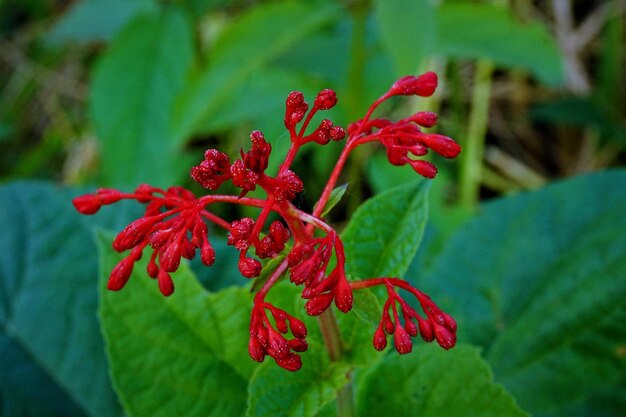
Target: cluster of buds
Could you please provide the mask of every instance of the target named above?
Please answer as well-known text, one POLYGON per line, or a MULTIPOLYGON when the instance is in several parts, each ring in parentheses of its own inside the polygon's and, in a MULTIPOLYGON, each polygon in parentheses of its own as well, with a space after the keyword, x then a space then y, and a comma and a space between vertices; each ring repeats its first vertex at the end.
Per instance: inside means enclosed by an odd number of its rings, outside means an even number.
POLYGON ((439 345, 445 349, 451 349, 456 344, 456 332, 457 326, 455 320, 449 315, 440 310, 436 304, 425 294, 409 285, 404 281, 394 278, 381 278, 362 282, 371 287, 381 282, 386 288, 388 297, 383 307, 382 316, 373 338, 373 345, 376 350, 381 351, 387 347, 387 335, 393 335, 395 349, 401 354, 406 354, 412 352, 412 342, 411 338, 420 335, 425 342, 431 342, 436 339, 439 345), (396 292, 394 285, 406 290, 416 297, 426 317, 425 319, 396 292), (399 318, 398 308, 402 314, 403 324, 399 318))
POLYGON ((291 145, 275 175, 267 174, 272 147, 261 132, 255 130, 250 136, 251 146, 248 151, 240 150, 238 159, 231 163, 229 156, 215 149, 206 150, 203 161, 191 168, 190 175, 203 188, 214 191, 228 181, 241 190, 238 195, 210 193, 199 197, 181 187, 161 189, 142 184, 132 193, 101 189, 73 200, 76 209, 82 214, 94 214, 103 206, 125 199, 132 199, 146 205, 144 215, 127 226, 114 240, 113 247, 118 252, 128 252, 110 274, 108 289, 120 290, 130 278, 135 263, 147 248, 152 251, 147 266, 148 276, 157 279, 160 291, 168 297, 175 290, 171 275, 178 269, 182 258, 192 259, 198 250, 203 263, 209 267, 215 262, 215 253, 208 239, 208 224, 224 229, 228 236, 228 243, 240 252, 238 267, 242 275, 251 279, 260 276, 264 260, 274 258, 288 251, 281 261, 267 265, 273 268, 254 297, 250 328, 249 351, 251 358, 260 362, 269 356, 284 369, 296 372, 302 365, 300 354, 307 350, 307 329, 302 321, 266 301, 267 292, 287 273, 292 283, 302 287, 301 297, 306 300, 305 311, 310 316, 324 315, 333 303, 344 314, 352 309, 354 290, 376 286, 385 286, 388 296, 373 343, 376 350, 386 348, 387 335, 393 335, 396 348, 401 355, 412 350, 411 337, 419 335, 426 341, 436 340, 446 350, 456 343, 456 322, 436 306, 429 297, 399 278, 367 278, 349 282, 345 273, 346 256, 341 239, 334 229, 323 220, 322 214, 349 154, 359 145, 376 141, 385 148, 390 162, 395 165, 408 164, 424 177, 433 178, 437 172, 432 162, 413 158, 425 156, 429 149, 447 158, 453 158, 461 151, 457 143, 445 136, 424 132, 420 129, 432 127, 438 118, 433 113, 420 112, 399 121, 370 117, 383 101, 398 95, 431 96, 438 82, 435 73, 427 73, 418 77, 410 76, 400 79, 372 105, 364 117, 351 125, 347 131, 325 118, 307 135, 307 129, 316 112, 330 110, 338 102, 335 92, 329 89, 320 91, 310 109, 302 93, 294 91, 287 96, 284 123, 290 135, 291 145), (303 182, 290 167, 301 147, 309 143, 323 145, 344 140, 343 150, 312 213, 304 212, 291 203, 304 187, 303 182), (212 203, 227 203, 254 207, 260 210, 256 219, 248 217, 229 222, 208 210, 212 203), (407 291, 416 297, 424 313, 424 318, 395 291, 396 287, 407 291), (265 192, 266 198, 247 198, 247 193, 258 188, 265 192), (277 215, 281 220, 268 221, 270 214, 277 215), (334 267, 328 268, 334 255, 334 267), (291 238, 294 244, 286 245, 291 238))
POLYGON ((299 354, 309 349, 306 341, 307 329, 303 322, 282 310, 262 300, 258 300, 254 305, 251 316, 250 327, 249 352, 252 359, 259 362, 263 361, 266 355, 271 356, 279 366, 291 371, 299 370, 303 363, 299 354), (267 315, 266 310, 270 312, 274 323, 273 327, 267 315), (294 338, 288 340, 285 336, 290 331, 294 338))
POLYGON ((305 243, 296 247, 289 253, 288 260, 290 280, 297 285, 304 285, 301 297, 308 300, 305 306, 307 314, 314 316, 319 315, 325 311, 333 301, 338 309, 345 313, 351 310, 353 302, 352 290, 342 267, 336 266, 327 276, 326 271, 334 248, 339 259, 344 255, 341 241, 333 230, 325 237, 312 239, 305 243))

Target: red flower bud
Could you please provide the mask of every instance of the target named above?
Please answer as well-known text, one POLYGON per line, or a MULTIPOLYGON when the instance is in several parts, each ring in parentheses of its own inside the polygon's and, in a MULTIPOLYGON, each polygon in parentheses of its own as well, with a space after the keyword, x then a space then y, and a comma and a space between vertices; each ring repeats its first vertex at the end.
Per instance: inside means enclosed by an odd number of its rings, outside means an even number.
POLYGON ((276 184, 274 190, 274 194, 277 201, 281 201, 285 200, 290 201, 294 199, 297 194, 302 191, 304 187, 303 183, 297 175, 291 170, 287 169, 287 170, 282 171, 276 179, 276 184))
POLYGON ((155 262, 154 256, 152 256, 147 266, 147 271, 148 275, 152 278, 157 278, 158 272, 159 274, 159 269, 155 262))
POLYGON ((168 272, 173 272, 177 270, 180 264, 182 253, 182 245, 175 240, 173 242, 169 243, 162 249, 160 253, 159 258, 161 269, 168 272))
POLYGON ((159 219, 154 217, 141 217, 128 225, 118 234, 112 244, 113 247, 116 251, 121 252, 132 248, 142 241, 151 229, 159 219))
POLYGON ((436 339, 439 345, 446 350, 450 349, 455 346, 456 342, 456 334, 445 327, 438 324, 434 324, 434 331, 436 339))
POLYGON ((259 276, 262 268, 260 262, 255 259, 245 257, 240 259, 238 264, 239 270, 242 275, 247 278, 253 278, 259 276))
POLYGON ((255 336, 251 335, 249 341, 248 349, 250 357, 254 360, 258 362, 263 362, 265 357, 265 353, 262 347, 259 342, 255 336))
POLYGON ((258 341, 262 346, 267 346, 268 344, 268 332, 267 328, 262 325, 261 325, 254 327, 254 332, 250 334, 254 334, 258 341))
POLYGON ((429 342, 433 341, 435 337, 433 327, 430 322, 430 321, 422 319, 420 316, 416 317, 418 321, 418 325, 420 333, 421 336, 424 341, 429 342))
POLYGON ((346 130, 339 126, 333 126, 330 130, 330 138, 335 141, 339 141, 343 139, 346 135, 346 130))
POLYGON ((269 156, 271 152, 271 145, 265 141, 263 134, 259 131, 252 131, 250 138, 253 144, 252 149, 248 152, 242 154, 243 163, 245 167, 255 172, 262 172, 268 167, 269 156))
POLYGON ((312 316, 316 316, 320 314, 326 310, 330 305, 335 295, 331 292, 320 294, 308 300, 305 305, 305 309, 308 315, 312 316))
POLYGON ((413 337, 418 335, 419 331, 417 325, 410 319, 406 319, 405 322, 405 328, 408 334, 413 337))
POLYGON ((122 289, 127 282, 131 275, 133 268, 134 264, 134 260, 130 257, 126 257, 119 262, 114 268, 111 272, 107 286, 109 290, 117 291, 122 289))
POLYGON ((77 211, 82 214, 87 215, 95 214, 101 207, 102 203, 101 199, 97 196, 92 194, 87 194, 85 195, 79 196, 73 199, 72 202, 77 211))
POLYGON ((298 123, 303 119, 308 109, 308 105, 304 99, 303 93, 296 91, 289 93, 286 102, 286 111, 284 120, 285 126, 289 129, 291 129, 298 123))
POLYGON ((438 134, 425 134, 420 137, 420 141, 430 148, 441 155, 446 158, 455 158, 461 151, 461 147, 452 139, 446 136, 438 134))
POLYGON ((392 95, 416 95, 424 97, 432 96, 437 86, 438 81, 437 76, 434 72, 428 72, 417 77, 413 76, 406 76, 401 78, 393 84, 389 92, 392 95))
POLYGON ((431 112, 419 112, 410 117, 413 122, 421 126, 429 128, 434 126, 437 123, 438 117, 435 113, 431 112))
POLYGON ((182 246, 182 253, 181 251, 182 256, 186 259, 191 260, 195 257, 195 248, 191 242, 191 241, 187 239, 183 239, 181 246, 182 246))
POLYGON ((283 358, 275 358, 276 363, 283 368, 289 371, 293 372, 301 369, 302 365, 302 361, 299 355, 294 353, 290 353, 283 358))
POLYGON ((136 187, 134 193, 139 196, 137 199, 138 202, 145 203, 149 202, 152 198, 152 194, 156 189, 153 187, 147 184, 140 184, 140 185, 136 187))
POLYGON ((296 352, 305 352, 308 348, 308 344, 306 340, 297 338, 296 339, 292 339, 288 341, 288 345, 290 349, 296 352))
POLYGON ((254 219, 246 217, 239 220, 233 221, 231 225, 231 229, 227 239, 227 244, 233 246, 240 251, 247 249, 250 245, 250 241, 251 233, 253 229, 254 225, 254 219))
POLYGON ((410 337, 406 330, 397 322, 394 334, 394 343, 397 350, 399 354, 406 354, 412 352, 412 342, 410 337))
POLYGON ((203 187, 212 190, 218 189, 220 185, 230 177, 230 171, 229 173, 230 163, 227 155, 214 149, 208 149, 205 153, 205 159, 198 165, 191 168, 190 173, 191 177, 203 187))
POLYGON ((289 320, 289 326, 294 337, 298 338, 299 339, 303 339, 306 337, 307 333, 307 329, 304 323, 300 320, 294 317, 291 317, 287 320, 289 320))
POLYGON ((335 106, 337 102, 337 99, 335 91, 328 89, 323 89, 316 97, 314 103, 314 107, 321 110, 327 110, 335 106))
POLYGON ((282 222, 276 220, 270 225, 269 234, 274 242, 280 243, 284 245, 290 237, 290 233, 288 229, 284 226, 282 222))
POLYGON ((257 174, 253 171, 246 168, 243 161, 238 159, 231 165, 230 169, 230 173, 232 177, 232 183, 237 187, 241 188, 245 191, 251 191, 256 188, 256 184, 259 178, 257 174))
POLYGON ((111 204, 120 201, 124 195, 120 191, 113 189, 103 188, 97 189, 97 194, 101 201, 103 205, 111 204))
POLYGON ((289 331, 288 330, 287 319, 284 317, 275 317, 275 320, 276 328, 280 333, 285 334, 289 331))
POLYGON ((213 248, 206 237, 203 242, 201 247, 200 258, 203 264, 207 266, 212 266, 215 261, 215 252, 213 248))
POLYGON ((345 313, 349 312, 352 308, 353 304, 353 297, 352 290, 349 283, 344 277, 340 277, 336 286, 334 290, 335 296, 334 300, 335 304, 339 310, 345 313))
POLYGON ((157 277, 158 285, 160 292, 165 296, 170 296, 174 291, 174 285, 172 280, 170 274, 162 268, 159 272, 157 277))
POLYGON ((269 347, 268 352, 272 357, 277 358, 283 358, 288 355, 289 351, 289 347, 287 342, 285 338, 281 334, 274 330, 271 327, 268 331, 268 337, 269 347))
POLYGON ((409 158, 408 162, 411 167, 419 174, 427 178, 434 178, 438 171, 435 165, 428 161, 420 160, 410 160, 409 158))
POLYGON ((384 330, 382 325, 379 325, 376 330, 374 334, 373 340, 373 344, 374 348, 378 351, 380 351, 384 350, 387 345, 387 338, 384 330))
POLYGON ((389 314, 388 309, 384 309, 383 312, 382 324, 383 324, 385 331, 388 334, 393 334, 394 332, 394 324, 389 314))
POLYGON ((448 314, 444 313, 442 313, 442 314, 444 321, 443 326, 445 327, 452 332, 456 332, 457 328, 457 324, 453 317, 448 314))

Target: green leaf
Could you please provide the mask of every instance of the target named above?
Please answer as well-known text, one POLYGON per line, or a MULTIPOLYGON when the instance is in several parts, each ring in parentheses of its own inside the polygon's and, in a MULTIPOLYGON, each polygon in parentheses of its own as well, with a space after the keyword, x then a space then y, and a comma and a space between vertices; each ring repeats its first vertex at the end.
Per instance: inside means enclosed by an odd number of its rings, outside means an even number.
POLYGON ((342 361, 358 367, 371 367, 383 358, 383 354, 375 350, 373 346, 373 335, 380 318, 382 311, 382 305, 375 293, 368 289, 361 289, 354 292, 354 303, 353 308, 348 314, 336 313, 337 322, 341 333, 342 345, 344 351, 342 361))
POLYGON ((390 164, 385 151, 373 153, 368 159, 365 174, 369 183, 376 194, 383 192, 398 185, 412 183, 416 182, 416 172, 407 164, 403 166, 397 166, 390 164))
POLYGON ((515 417, 528 416, 515 403, 514 399, 500 385, 493 382, 493 376, 488 364, 480 356, 478 349, 462 344, 447 352, 436 345, 420 345, 410 354, 404 356, 390 354, 362 378, 357 396, 357 415, 362 416, 403 416, 418 415, 422 417, 460 416, 469 417, 515 417))
POLYGON ((293 374, 277 366, 272 360, 260 366, 250 381, 248 391, 249 397, 248 402, 247 417, 272 417, 276 416, 301 417, 313 417, 325 405, 335 400, 336 396, 336 391, 348 382, 347 375, 350 369, 347 365, 340 362, 329 363, 327 356, 324 352, 322 345, 317 345, 302 355, 303 363, 303 368, 293 374))
MULTIPOLYGON (((70 201, 72 193, 51 184, 32 182, 17 182, 0 187, 0 310, 0 413, 4 416, 118 416, 121 411, 110 384, 96 317, 97 291, 96 281, 97 267, 96 248, 92 241, 90 226, 72 207, 70 201)), ((91 219, 103 222, 102 215, 91 219)))
POLYGON ((349 183, 344 184, 336 187, 332 190, 328 200, 322 212, 321 217, 325 217, 332 209, 335 205, 339 203, 347 190, 349 183))
POLYGON ((437 22, 434 8, 428 1, 398 0, 392 2, 387 0, 375 0, 374 5, 374 11, 383 44, 393 59, 396 76, 402 76, 417 73, 421 60, 427 55, 431 53, 437 36, 437 22))
POLYGON ((420 181, 390 189, 368 200, 356 211, 342 235, 342 239, 346 250, 346 271, 353 279, 387 276, 401 277, 406 271, 420 243, 427 217, 427 193, 429 186, 429 181, 420 181))
POLYGON ((619 400, 614 396, 606 398, 607 387, 614 392, 624 389, 626 330, 623 325, 626 314, 626 236, 626 171, 611 171, 577 178, 552 185, 538 191, 504 199, 484 206, 480 216, 467 224, 448 242, 425 280, 434 293, 443 294, 456 305, 450 310, 458 315, 461 340, 471 340, 484 346, 497 378, 516 396, 522 406, 537 416, 572 415, 622 415, 593 411, 601 395, 606 406, 619 400))
POLYGON ((439 33, 437 51, 453 57, 468 58, 488 58, 499 64, 512 68, 522 68, 528 70, 544 83, 551 86, 562 84, 564 79, 562 60, 557 44, 546 28, 537 22, 521 23, 506 8, 485 4, 443 4, 437 11, 439 33))
POLYGON ((84 42, 105 41, 111 40, 126 23, 136 16, 142 14, 155 14, 158 10, 155 0, 85 0, 75 4, 52 28, 45 39, 52 44, 58 44, 70 41, 84 42))
POLYGON ((354 299, 354 303, 352 311, 363 321, 376 327, 380 321, 380 317, 382 312, 382 307, 380 304, 378 299, 371 290, 367 288, 356 290, 353 295, 354 299))
POLYGON ((180 162, 180 151, 172 134, 170 115, 174 104, 174 98, 182 88, 192 61, 192 32, 189 24, 181 13, 172 7, 158 16, 141 16, 134 20, 119 33, 108 52, 95 68, 90 99, 91 111, 97 134, 102 146, 101 161, 101 182, 107 185, 120 186, 145 182, 158 186, 169 186, 174 178, 189 168, 180 162))
POLYGON ((175 115, 176 136, 180 141, 197 130, 202 120, 209 120, 222 111, 222 105, 230 100, 230 96, 238 94, 248 77, 306 37, 312 32, 336 18, 337 5, 320 5, 315 8, 299 3, 281 3, 260 5, 243 14, 225 30, 216 43, 211 56, 211 65, 199 74, 188 86, 178 103, 175 115), (288 28, 279 32, 276 28, 288 28))
POLYGON ((531 112, 534 119, 553 124, 561 124, 566 126, 583 127, 591 127, 595 129, 608 139, 616 142, 622 145, 626 145, 626 128, 621 119, 621 115, 616 117, 614 113, 614 109, 604 107, 590 97, 570 96, 572 97, 562 97, 555 100, 545 102, 534 107, 531 112))
POLYGON ((130 416, 210 416, 241 415, 245 407, 244 397, 248 380, 256 364, 249 357, 247 351, 248 328, 251 300, 250 294, 242 288, 229 288, 213 294, 206 293, 185 264, 173 276, 176 286, 175 294, 166 298, 159 293, 156 282, 145 273, 145 261, 136 266, 132 277, 122 292, 114 293, 105 289, 109 273, 121 256, 108 249, 112 237, 100 236, 101 268, 101 301, 100 316, 114 383, 126 410, 130 416))

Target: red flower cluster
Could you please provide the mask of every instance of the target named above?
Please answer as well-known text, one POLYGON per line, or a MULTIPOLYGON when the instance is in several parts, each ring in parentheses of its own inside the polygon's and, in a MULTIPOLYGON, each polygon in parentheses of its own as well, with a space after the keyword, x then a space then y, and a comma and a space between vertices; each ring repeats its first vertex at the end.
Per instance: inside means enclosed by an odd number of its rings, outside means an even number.
POLYGON ((262 300, 254 302, 250 325, 249 354, 254 361, 262 362, 267 354, 276 360, 279 366, 291 371, 295 371, 301 368, 302 364, 301 357, 297 354, 305 351, 309 348, 306 340, 307 330, 305 324, 300 320, 290 315, 284 311, 262 300), (274 322, 273 327, 267 315, 266 310, 270 312, 274 322), (294 337, 288 340, 285 336, 289 331, 294 337))
POLYGON ((411 286, 405 281, 394 278, 381 278, 362 282, 368 286, 372 286, 381 283, 387 288, 388 298, 384 305, 381 320, 374 334, 373 343, 375 350, 383 351, 387 345, 387 334, 394 336, 394 344, 397 351, 401 354, 406 354, 412 352, 412 342, 411 338, 420 335, 425 342, 431 342, 436 339, 439 345, 445 349, 451 349, 456 344, 456 332, 457 326, 455 320, 449 315, 441 311, 429 297, 411 286), (408 291, 416 297, 426 316, 425 319, 397 293, 393 286, 397 286, 408 291), (399 318, 398 306, 402 314, 404 326, 399 318))
POLYGON ((192 259, 199 249, 202 262, 209 267, 214 263, 215 253, 208 239, 207 222, 228 231, 228 244, 240 251, 238 268, 243 276, 253 278, 260 275, 264 259, 274 258, 285 251, 290 238, 294 244, 282 262, 273 263, 267 279, 255 296, 250 324, 249 354, 255 361, 263 361, 268 354, 280 366, 293 372, 303 366, 299 353, 307 350, 307 329, 302 321, 265 301, 266 294, 286 272, 293 284, 301 286, 307 315, 323 315, 333 302, 339 311, 346 313, 352 309, 354 290, 381 285, 387 289, 388 298, 383 309, 382 319, 374 334, 374 346, 378 351, 385 348, 388 335, 393 335, 396 348, 401 355, 412 350, 411 337, 420 334, 425 341, 435 340, 447 350, 456 343, 456 322, 436 306, 429 297, 398 278, 371 278, 348 282, 345 272, 345 254, 342 241, 334 229, 322 219, 322 214, 349 154, 359 145, 376 141, 385 147, 390 162, 395 165, 409 164, 421 175, 432 179, 438 171, 431 162, 413 158, 424 156, 430 149, 447 158, 454 158, 460 151, 459 145, 448 137, 423 132, 420 127, 432 127, 438 119, 433 113, 421 112, 395 122, 380 118, 372 119, 371 115, 383 101, 398 95, 431 95, 438 83, 435 73, 427 73, 418 77, 408 76, 399 80, 373 104, 362 119, 351 124, 347 132, 326 118, 307 135, 309 123, 317 112, 330 109, 338 103, 335 92, 326 88, 317 95, 311 109, 301 92, 292 92, 287 96, 284 123, 290 135, 291 146, 274 176, 266 173, 272 148, 260 131, 250 134, 251 146, 247 152, 240 150, 238 159, 231 163, 229 156, 215 149, 206 150, 203 161, 190 169, 191 177, 204 188, 215 191, 228 181, 241 190, 240 195, 210 194, 199 197, 181 187, 161 189, 141 184, 132 194, 109 189, 98 189, 96 193, 75 198, 73 202, 77 210, 84 214, 93 214, 103 206, 125 199, 133 199, 146 205, 144 215, 127 226, 114 240, 113 247, 118 252, 129 252, 111 272, 107 288, 120 291, 130 277, 135 263, 147 248, 152 251, 147 266, 149 276, 157 279, 159 289, 166 296, 175 291, 171 274, 178 269, 182 258, 192 259), (347 138, 343 150, 312 213, 303 212, 291 203, 305 185, 290 167, 301 147, 312 142, 322 145, 347 138), (260 210, 257 219, 247 217, 229 223, 208 210, 209 205, 218 202, 251 206, 260 210), (425 316, 421 316, 396 292, 395 287, 408 291, 419 301, 425 316), (266 198, 250 198, 245 195, 258 187, 266 193, 266 198), (271 213, 281 217, 265 226, 271 213), (332 270, 328 271, 333 254, 336 261, 332 270))

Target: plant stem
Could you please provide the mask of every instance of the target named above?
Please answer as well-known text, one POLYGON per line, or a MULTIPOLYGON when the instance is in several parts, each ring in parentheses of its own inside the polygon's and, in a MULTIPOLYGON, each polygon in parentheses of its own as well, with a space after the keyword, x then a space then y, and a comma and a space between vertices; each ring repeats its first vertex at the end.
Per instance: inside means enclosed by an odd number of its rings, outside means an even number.
POLYGON ((353 381, 352 372, 349 372, 347 376, 349 381, 348 383, 338 390, 336 404, 337 402, 337 417, 351 417, 355 416, 355 408, 353 396, 353 381))
MULTIPOLYGON (((335 362, 341 359, 343 349, 339 330, 336 319, 330 307, 318 317, 318 321, 331 362, 335 362)), ((353 417, 355 414, 353 395, 352 372, 347 375, 349 382, 337 391, 337 396, 336 400, 338 417, 353 417)))
MULTIPOLYGON (((351 6, 351 14, 353 25, 353 29, 350 50, 350 62, 348 70, 347 85, 349 101, 347 103, 347 113, 349 120, 357 120, 362 111, 364 101, 364 93, 365 75, 364 71, 366 60, 365 40, 367 33, 367 23, 368 11, 367 2, 353 2, 351 6)), ((348 181, 354 185, 351 189, 347 199, 347 204, 348 212, 353 212, 363 199, 363 190, 358 181, 358 177, 362 171, 366 161, 362 149, 353 153, 352 161, 348 168, 347 173, 348 181)))
POLYGON ((318 316, 318 323, 319 323, 323 338, 329 354, 330 360, 334 362, 340 359, 342 350, 340 334, 336 320, 330 307, 318 316))
POLYGON ((469 118, 467 135, 461 155, 460 194, 460 204, 466 207, 475 207, 478 201, 482 163, 484 150, 485 136, 487 128, 491 88, 491 77, 493 70, 493 63, 486 59, 481 59, 476 64, 470 114, 469 118))

